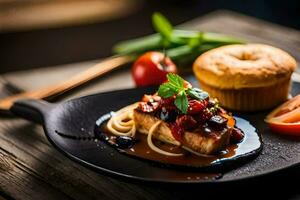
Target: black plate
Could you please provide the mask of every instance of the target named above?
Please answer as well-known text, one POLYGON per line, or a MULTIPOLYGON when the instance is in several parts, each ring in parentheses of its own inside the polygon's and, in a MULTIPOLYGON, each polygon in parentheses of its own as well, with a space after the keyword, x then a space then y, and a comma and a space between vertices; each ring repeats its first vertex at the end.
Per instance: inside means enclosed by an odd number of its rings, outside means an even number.
MULTIPOLYGON (((80 98, 57 104, 51 104, 43 101, 27 100, 23 100, 18 102, 12 107, 11 111, 18 115, 31 120, 42 123, 47 137, 55 147, 70 158, 99 172, 103 172, 121 177, 144 181, 176 183, 200 183, 221 182, 234 181, 266 174, 287 168, 295 165, 299 165, 300 159, 300 144, 299 139, 281 136, 270 132, 263 120, 267 112, 244 114, 237 114, 243 118, 249 120, 250 123, 255 125, 259 133, 262 133, 264 143, 264 147, 261 154, 254 160, 247 163, 220 176, 220 174, 208 174, 204 175, 198 172, 192 171, 189 172, 175 169, 165 168, 142 161, 119 153, 114 149, 107 146, 103 146, 99 141, 93 139, 95 122, 99 116, 112 110, 117 110, 125 105, 132 103, 140 99, 142 94, 152 92, 154 88, 138 88, 97 94, 80 98), (91 139, 86 139, 87 134, 91 139), (63 136, 59 133, 70 136, 63 136)), ((299 85, 293 87, 293 92, 299 93, 299 85)))

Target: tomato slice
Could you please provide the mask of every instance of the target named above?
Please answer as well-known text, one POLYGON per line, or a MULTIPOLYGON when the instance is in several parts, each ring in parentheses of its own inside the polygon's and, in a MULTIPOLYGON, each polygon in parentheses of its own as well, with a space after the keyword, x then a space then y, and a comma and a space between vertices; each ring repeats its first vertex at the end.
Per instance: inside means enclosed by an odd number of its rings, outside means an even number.
POLYGON ((271 130, 275 132, 284 134, 300 136, 300 95, 297 95, 277 108, 268 115, 265 120, 268 124, 271 130))
POLYGON ((236 122, 234 118, 226 113, 221 113, 220 115, 224 117, 228 120, 227 123, 228 126, 233 128, 235 126, 236 122))

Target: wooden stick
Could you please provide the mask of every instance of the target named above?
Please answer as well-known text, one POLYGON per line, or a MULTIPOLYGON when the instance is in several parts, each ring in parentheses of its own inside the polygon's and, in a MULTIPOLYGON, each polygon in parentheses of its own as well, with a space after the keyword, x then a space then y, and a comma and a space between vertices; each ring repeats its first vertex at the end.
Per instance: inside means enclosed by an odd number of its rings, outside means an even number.
POLYGON ((47 87, 32 91, 30 91, 14 95, 0 100, 0 110, 9 110, 15 101, 20 99, 27 98, 38 99, 42 99, 57 95, 65 92, 83 84, 100 76, 119 67, 132 61, 134 59, 129 56, 121 56, 117 57, 111 57, 106 59, 92 67, 78 74, 71 78, 57 84, 53 85, 47 87))

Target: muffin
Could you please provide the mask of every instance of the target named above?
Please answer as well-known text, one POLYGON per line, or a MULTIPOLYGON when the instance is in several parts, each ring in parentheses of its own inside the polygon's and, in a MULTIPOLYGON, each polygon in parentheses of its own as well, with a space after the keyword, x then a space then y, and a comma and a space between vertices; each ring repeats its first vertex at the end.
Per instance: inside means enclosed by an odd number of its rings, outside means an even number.
POLYGON ((222 106, 237 111, 257 111, 271 108, 279 104, 287 99, 289 93, 291 76, 297 65, 295 59, 282 50, 268 45, 260 44, 240 44, 238 45, 228 45, 208 51, 197 58, 193 65, 193 70, 203 90, 205 90, 214 97, 218 98, 222 106))

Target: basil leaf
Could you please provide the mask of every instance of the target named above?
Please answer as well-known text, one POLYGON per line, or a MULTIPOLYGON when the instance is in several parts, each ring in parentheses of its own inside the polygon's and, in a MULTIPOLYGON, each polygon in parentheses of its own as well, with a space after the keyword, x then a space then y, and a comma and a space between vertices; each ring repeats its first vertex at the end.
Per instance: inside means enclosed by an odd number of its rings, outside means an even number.
POLYGON ((177 94, 176 90, 175 90, 171 87, 170 87, 168 83, 163 83, 165 84, 160 85, 158 90, 158 94, 160 97, 167 98, 175 95, 176 94, 177 94))
POLYGON ((187 113, 188 105, 188 100, 185 92, 183 91, 182 91, 178 93, 174 102, 175 106, 183 113, 185 114, 187 113))
POLYGON ((162 37, 169 38, 167 39, 171 38, 172 34, 173 28, 171 24, 166 17, 164 17, 161 13, 155 12, 152 16, 152 20, 153 26, 156 31, 162 35, 162 37))
POLYGON ((206 92, 198 88, 191 88, 193 89, 189 89, 186 91, 189 96, 195 99, 202 100, 203 100, 209 97, 209 94, 206 92))
POLYGON ((170 84, 175 87, 176 87, 180 90, 184 89, 184 79, 182 79, 179 75, 170 73, 168 75, 167 73, 167 78, 169 82, 169 84, 170 84))

